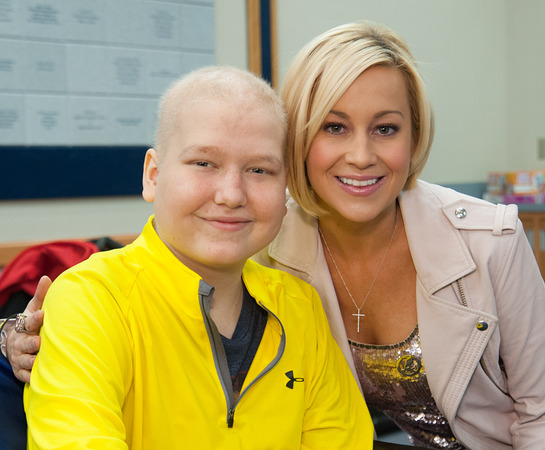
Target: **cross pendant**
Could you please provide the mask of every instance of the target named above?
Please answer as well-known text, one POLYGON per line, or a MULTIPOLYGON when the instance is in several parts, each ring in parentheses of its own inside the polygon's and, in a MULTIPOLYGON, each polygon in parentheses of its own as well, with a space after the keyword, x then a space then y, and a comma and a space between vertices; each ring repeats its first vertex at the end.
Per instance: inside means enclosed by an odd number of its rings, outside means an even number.
POLYGON ((358 312, 351 315, 358 317, 357 318, 357 330, 358 334, 360 330, 360 319, 361 317, 365 317, 365 314, 361 314, 360 311, 360 309, 358 309, 358 312))

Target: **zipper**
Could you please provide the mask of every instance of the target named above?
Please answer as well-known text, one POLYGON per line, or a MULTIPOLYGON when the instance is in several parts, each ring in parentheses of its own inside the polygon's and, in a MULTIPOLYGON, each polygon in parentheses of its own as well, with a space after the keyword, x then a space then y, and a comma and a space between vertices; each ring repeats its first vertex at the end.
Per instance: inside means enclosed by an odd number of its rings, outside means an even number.
POLYGON ((456 280, 458 287, 461 299, 463 306, 468 307, 468 306, 465 294, 461 280, 461 279, 456 280))
POLYGON ((275 356, 267 366, 255 377, 241 393, 236 404, 238 404, 241 399, 252 386, 267 373, 276 365, 281 358, 284 352, 286 342, 284 328, 281 322, 278 317, 267 308, 259 301, 258 303, 265 311, 276 319, 279 324, 281 328, 281 340, 277 352, 275 356))
POLYGON ((227 422, 228 428, 232 428, 234 424, 234 415, 235 411, 234 407, 228 410, 227 418, 227 422))
POLYGON ((285 348, 285 337, 284 328, 278 317, 269 310, 260 302, 258 302, 260 306, 277 320, 281 328, 281 341, 277 353, 273 359, 263 370, 241 393, 237 401, 235 403, 231 378, 229 370, 227 359, 220 334, 215 324, 210 315, 210 307, 214 291, 213 287, 201 279, 199 287, 199 302, 205 326, 209 339, 216 369, 225 397, 227 408, 227 412, 226 421, 228 428, 233 428, 235 411, 236 407, 242 398, 253 385, 276 365, 282 356, 285 348))
MULTIPOLYGON (((503 392, 503 391, 500 387, 495 381, 492 377, 488 369, 485 360, 484 362, 484 357, 483 355, 480 359, 480 364, 487 377, 495 384, 498 389, 503 392)), ((467 301, 466 298, 461 279, 457 279, 457 283, 461 299, 463 306, 468 307, 467 301)))

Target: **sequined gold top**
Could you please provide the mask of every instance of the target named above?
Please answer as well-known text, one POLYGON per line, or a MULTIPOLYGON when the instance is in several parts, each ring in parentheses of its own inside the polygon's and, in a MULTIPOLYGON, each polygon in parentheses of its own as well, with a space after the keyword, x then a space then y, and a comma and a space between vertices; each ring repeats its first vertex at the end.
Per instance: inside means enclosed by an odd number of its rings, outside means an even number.
POLYGON ((422 358, 417 325, 410 336, 400 343, 391 345, 372 345, 359 343, 349 340, 351 351, 367 403, 370 407, 383 412, 388 416, 404 431, 408 433, 410 441, 415 445, 428 448, 457 449, 465 449, 454 437, 447 421, 437 408, 428 385, 422 358))

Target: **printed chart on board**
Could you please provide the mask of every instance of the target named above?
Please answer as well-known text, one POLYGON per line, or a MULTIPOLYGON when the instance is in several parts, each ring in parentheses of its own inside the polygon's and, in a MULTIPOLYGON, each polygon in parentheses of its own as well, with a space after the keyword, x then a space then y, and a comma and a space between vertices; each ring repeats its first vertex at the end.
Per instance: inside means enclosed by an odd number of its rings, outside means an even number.
POLYGON ((214 63, 214 9, 212 0, 175 1, 114 0, 0 0, 0 146, 150 145, 153 141, 157 103, 161 94, 174 79, 195 68, 214 63))

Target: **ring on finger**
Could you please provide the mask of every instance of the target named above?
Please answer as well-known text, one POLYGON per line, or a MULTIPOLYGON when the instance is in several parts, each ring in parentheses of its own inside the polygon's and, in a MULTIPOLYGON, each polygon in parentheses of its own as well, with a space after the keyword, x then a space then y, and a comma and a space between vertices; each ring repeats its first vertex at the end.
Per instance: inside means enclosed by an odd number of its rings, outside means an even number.
POLYGON ((15 327, 15 331, 18 333, 32 334, 31 332, 27 330, 25 324, 25 320, 27 316, 21 313, 20 313, 16 315, 15 327))

